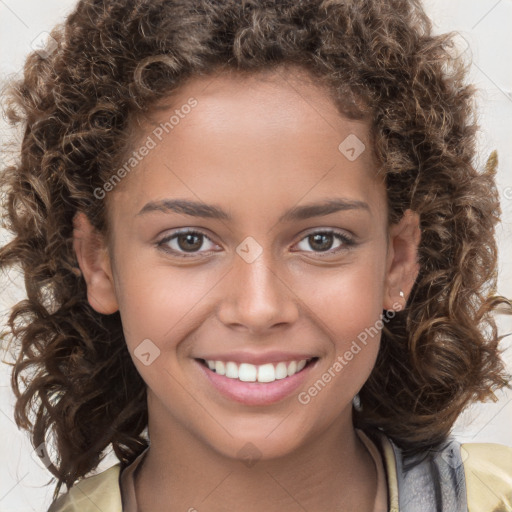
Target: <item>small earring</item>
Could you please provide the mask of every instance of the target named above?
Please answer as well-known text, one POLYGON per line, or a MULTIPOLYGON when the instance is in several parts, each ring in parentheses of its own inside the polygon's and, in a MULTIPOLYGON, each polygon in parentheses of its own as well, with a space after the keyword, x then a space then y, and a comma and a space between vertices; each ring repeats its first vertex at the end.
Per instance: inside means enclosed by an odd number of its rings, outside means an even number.
POLYGON ((403 291, 401 290, 400 290, 399 294, 401 298, 404 298, 405 296, 403 291))

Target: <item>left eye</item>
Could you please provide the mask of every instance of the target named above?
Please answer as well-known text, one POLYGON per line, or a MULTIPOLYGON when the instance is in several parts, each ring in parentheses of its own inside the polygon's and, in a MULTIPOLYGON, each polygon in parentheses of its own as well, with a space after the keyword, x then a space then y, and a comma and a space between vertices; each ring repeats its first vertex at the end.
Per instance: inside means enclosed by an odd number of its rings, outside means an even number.
MULTIPOLYGON (((318 253, 326 253, 330 254, 337 253, 346 248, 354 245, 354 241, 347 235, 331 230, 324 231, 319 231, 311 233, 304 237, 299 244, 304 242, 310 247, 314 249, 313 252, 318 253), (332 249, 333 240, 337 240, 341 243, 334 249, 332 249)), ((301 250, 305 250, 307 252, 312 252, 303 247, 301 250)))
POLYGON ((210 238, 204 233, 197 231, 188 230, 186 231, 180 231, 166 237, 159 241, 157 245, 167 252, 178 254, 180 256, 187 257, 185 253, 197 253, 197 249, 201 248, 203 244, 203 240, 206 239, 211 242, 210 238))

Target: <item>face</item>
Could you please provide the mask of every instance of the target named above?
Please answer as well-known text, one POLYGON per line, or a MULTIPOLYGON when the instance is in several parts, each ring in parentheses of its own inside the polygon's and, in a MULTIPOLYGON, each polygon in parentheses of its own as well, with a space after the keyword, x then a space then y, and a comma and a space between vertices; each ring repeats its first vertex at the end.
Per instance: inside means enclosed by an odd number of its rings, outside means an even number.
POLYGON ((379 349, 380 334, 367 335, 378 326, 383 310, 399 309, 404 303, 397 293, 411 289, 415 275, 414 238, 408 218, 398 226, 387 227, 386 187, 371 154, 367 122, 349 120, 340 115, 324 90, 309 82, 306 76, 284 80, 279 75, 247 78, 227 74, 192 80, 173 97, 172 106, 154 115, 155 125, 147 125, 135 148, 139 162, 106 197, 112 238, 92 265, 75 244, 87 283, 90 305, 107 314, 119 309, 127 344, 133 361, 148 387, 149 427, 161 432, 184 428, 199 442, 231 458, 248 442, 253 443, 266 458, 282 456, 350 421, 352 399, 370 375, 379 349))

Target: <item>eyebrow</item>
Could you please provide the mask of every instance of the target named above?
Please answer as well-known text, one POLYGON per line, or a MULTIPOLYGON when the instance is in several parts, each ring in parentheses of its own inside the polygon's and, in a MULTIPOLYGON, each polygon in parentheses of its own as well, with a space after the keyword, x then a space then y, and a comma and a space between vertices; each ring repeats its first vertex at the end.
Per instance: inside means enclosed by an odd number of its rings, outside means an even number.
MULTIPOLYGON (((165 199, 147 203, 137 214, 137 216, 156 211, 160 211, 166 213, 170 211, 196 217, 207 218, 231 221, 233 217, 219 206, 183 199, 165 199)), ((340 211, 353 210, 361 210, 371 213, 369 205, 364 201, 341 198, 331 198, 317 203, 312 203, 294 207, 286 212, 279 218, 279 222, 287 222, 307 219, 309 218, 326 215, 340 211)))

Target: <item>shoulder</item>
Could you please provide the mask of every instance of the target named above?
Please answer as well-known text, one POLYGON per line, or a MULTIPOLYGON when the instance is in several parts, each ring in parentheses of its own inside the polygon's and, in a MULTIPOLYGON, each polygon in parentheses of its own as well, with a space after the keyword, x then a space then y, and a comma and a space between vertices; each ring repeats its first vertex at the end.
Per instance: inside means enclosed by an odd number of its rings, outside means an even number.
POLYGON ((459 443, 453 436, 449 436, 444 444, 437 449, 429 450, 412 455, 407 455, 388 437, 381 433, 380 439, 387 471, 391 510, 403 512, 415 511, 430 512, 499 512, 512 511, 512 447, 490 443, 459 443))
POLYGON ((469 512, 484 512, 491 511, 512 510, 512 447, 491 443, 462 443, 461 448, 461 456, 465 473, 469 512))
POLYGON ((70 488, 68 492, 62 495, 53 502, 47 512, 96 512, 100 510, 112 512, 122 512, 122 505, 120 488, 119 483, 120 467, 119 463, 98 474, 83 479, 70 488))

